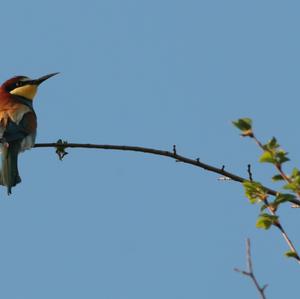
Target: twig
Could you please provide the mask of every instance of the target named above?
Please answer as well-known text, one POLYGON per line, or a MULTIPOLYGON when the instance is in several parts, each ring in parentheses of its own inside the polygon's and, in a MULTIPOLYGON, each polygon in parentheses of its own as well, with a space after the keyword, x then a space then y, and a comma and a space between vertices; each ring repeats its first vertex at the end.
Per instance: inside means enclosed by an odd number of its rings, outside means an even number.
POLYGON ((173 152, 174 156, 177 155, 176 146, 177 145, 173 145, 173 152))
POLYGON ((260 295, 261 299, 266 299, 265 293, 265 289, 266 289, 268 285, 267 284, 262 287, 261 288, 255 276, 253 271, 253 267, 251 253, 250 239, 247 239, 246 242, 246 260, 247 270, 241 270, 237 268, 234 269, 235 271, 244 275, 250 277, 254 284, 260 295))
POLYGON ((251 170, 251 164, 248 164, 247 169, 249 177, 249 179, 252 183, 253 179, 253 178, 251 170))

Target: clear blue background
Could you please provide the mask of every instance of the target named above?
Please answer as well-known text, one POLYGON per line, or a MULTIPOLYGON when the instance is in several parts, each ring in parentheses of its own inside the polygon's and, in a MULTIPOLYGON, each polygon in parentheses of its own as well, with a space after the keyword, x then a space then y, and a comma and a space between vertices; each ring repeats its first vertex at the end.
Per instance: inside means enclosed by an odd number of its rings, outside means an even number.
MULTIPOLYGON (((62 73, 41 85, 35 104, 39 122, 37 142, 53 142, 60 138, 71 142, 137 145, 170 150, 175 143, 179 153, 220 167, 225 164, 227 170, 246 176, 248 163, 252 164, 254 178, 270 185, 269 178, 274 172, 270 165, 260 165, 257 161, 260 150, 249 140, 240 138, 236 129, 232 127, 231 120, 246 116, 253 118, 258 136, 264 141, 275 135, 289 152, 293 161, 287 168, 300 164, 299 119, 299 72, 300 66, 299 17, 300 1, 252 0, 178 1, 174 0, 38 1, 1 1, 1 40, 0 81, 16 75, 35 77, 58 71, 62 73)), ((53 149, 34 149, 20 156, 20 170, 23 180, 13 191, 13 196, 7 197, 5 189, 1 188, 0 211, 0 296, 7 299, 70 298, 155 299, 176 298, 259 298, 251 281, 233 271, 234 267, 245 268, 245 238, 251 237, 255 270, 260 283, 269 283, 268 298, 296 298, 299 293, 299 265, 282 255, 288 249, 277 230, 259 231, 254 227, 259 208, 248 203, 239 184, 232 182, 220 182, 217 175, 164 158, 136 153, 72 149, 63 162, 58 161, 53 149)), ((288 207, 281 209, 282 222, 299 249, 299 211, 288 207)))

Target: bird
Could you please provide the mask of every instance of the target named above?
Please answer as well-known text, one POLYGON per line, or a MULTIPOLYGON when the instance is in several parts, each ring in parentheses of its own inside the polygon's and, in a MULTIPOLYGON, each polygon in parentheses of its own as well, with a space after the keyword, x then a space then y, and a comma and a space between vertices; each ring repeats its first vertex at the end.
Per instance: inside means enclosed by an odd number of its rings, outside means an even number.
POLYGON ((2 163, 0 173, 0 185, 6 186, 8 195, 12 194, 12 188, 22 181, 18 170, 18 157, 19 153, 24 151, 33 147, 35 143, 37 127, 37 117, 33 107, 33 100, 41 83, 58 74, 59 73, 52 73, 36 79, 31 79, 26 76, 16 76, 4 82, 0 87, 0 147, 2 158, 2 163))

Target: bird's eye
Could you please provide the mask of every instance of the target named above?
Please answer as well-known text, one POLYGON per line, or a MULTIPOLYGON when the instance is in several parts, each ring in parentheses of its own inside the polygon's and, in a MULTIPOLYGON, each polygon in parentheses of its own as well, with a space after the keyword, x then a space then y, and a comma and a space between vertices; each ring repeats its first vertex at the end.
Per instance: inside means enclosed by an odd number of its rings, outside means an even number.
POLYGON ((22 82, 20 81, 18 82, 16 82, 15 86, 18 87, 22 86, 22 82))

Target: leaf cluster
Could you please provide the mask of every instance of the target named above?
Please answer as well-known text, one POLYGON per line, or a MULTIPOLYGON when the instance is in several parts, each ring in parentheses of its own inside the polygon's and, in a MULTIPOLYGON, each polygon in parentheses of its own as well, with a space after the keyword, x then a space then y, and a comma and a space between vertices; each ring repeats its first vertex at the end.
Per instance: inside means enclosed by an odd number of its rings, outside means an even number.
MULTIPOLYGON (((300 192, 300 171, 298 168, 294 168, 291 174, 286 174, 281 166, 289 160, 287 152, 281 148, 276 138, 274 137, 265 144, 261 143, 255 136, 252 125, 252 120, 249 118, 243 118, 233 121, 233 125, 242 132, 241 136, 253 138, 263 152, 259 159, 259 162, 264 163, 269 163, 274 165, 277 172, 272 178, 272 182, 284 181, 283 189, 288 190, 289 193, 278 191, 274 199, 270 200, 270 195, 268 191, 270 190, 263 186, 260 182, 252 181, 252 174, 250 179, 243 182, 244 191, 246 196, 252 204, 261 204, 261 211, 256 222, 256 227, 262 229, 268 230, 271 226, 275 226, 282 230, 279 220, 279 217, 276 213, 281 204, 288 202, 296 203, 299 202, 300 192)), ((292 246, 290 251, 286 252, 285 255, 299 260, 299 256, 292 246)))
POLYGON ((282 149, 280 149, 280 145, 277 142, 276 138, 274 136, 269 142, 262 146, 264 151, 259 160, 262 163, 270 163, 281 167, 282 164, 290 160, 289 159, 288 156, 287 158, 288 153, 282 149))
POLYGON ((234 126, 236 126, 240 131, 241 129, 242 133, 241 135, 245 137, 247 136, 249 137, 253 137, 252 126, 252 120, 249 118, 242 118, 232 122, 234 126))

